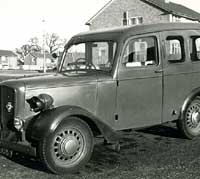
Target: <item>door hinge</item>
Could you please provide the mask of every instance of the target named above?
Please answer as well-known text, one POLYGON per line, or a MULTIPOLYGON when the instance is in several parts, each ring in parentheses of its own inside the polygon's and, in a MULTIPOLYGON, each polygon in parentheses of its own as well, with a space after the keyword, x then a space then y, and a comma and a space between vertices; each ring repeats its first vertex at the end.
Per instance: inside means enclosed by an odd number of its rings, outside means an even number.
POLYGON ((115 120, 118 121, 118 114, 115 114, 115 120))

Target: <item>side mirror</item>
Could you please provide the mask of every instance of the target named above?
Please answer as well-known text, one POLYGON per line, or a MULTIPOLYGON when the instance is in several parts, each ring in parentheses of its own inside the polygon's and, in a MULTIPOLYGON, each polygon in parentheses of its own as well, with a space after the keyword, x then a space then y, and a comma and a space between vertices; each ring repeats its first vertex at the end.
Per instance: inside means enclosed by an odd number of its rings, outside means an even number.
POLYGON ((55 52, 54 54, 53 52, 52 57, 56 59, 57 57, 58 59, 58 56, 55 52))

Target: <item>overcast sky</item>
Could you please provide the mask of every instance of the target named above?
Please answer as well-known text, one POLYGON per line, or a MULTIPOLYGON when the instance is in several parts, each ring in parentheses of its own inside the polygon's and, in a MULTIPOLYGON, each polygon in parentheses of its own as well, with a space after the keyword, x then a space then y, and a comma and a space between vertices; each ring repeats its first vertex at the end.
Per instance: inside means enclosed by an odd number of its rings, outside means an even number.
MULTIPOLYGON (((62 37, 69 39, 73 35, 81 31, 88 30, 88 27, 84 25, 87 20, 92 16, 110 0, 0 0, 0 28, 1 26, 0 35, 0 49, 8 49, 13 50, 16 48, 18 48, 24 44, 32 37, 38 36, 39 37, 42 35, 43 31, 56 33, 62 37), (45 23, 41 21, 45 18, 45 23)), ((170 0, 177 3, 182 4, 200 13, 200 3, 196 0, 170 0)))

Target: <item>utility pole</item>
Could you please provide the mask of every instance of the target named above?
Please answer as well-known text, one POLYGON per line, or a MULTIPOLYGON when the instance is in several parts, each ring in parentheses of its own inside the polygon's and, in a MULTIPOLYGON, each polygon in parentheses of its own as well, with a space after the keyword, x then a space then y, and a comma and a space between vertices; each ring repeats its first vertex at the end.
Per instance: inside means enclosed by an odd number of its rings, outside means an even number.
POLYGON ((44 17, 42 21, 43 25, 43 72, 46 73, 46 60, 45 47, 46 34, 45 29, 45 21, 44 17))

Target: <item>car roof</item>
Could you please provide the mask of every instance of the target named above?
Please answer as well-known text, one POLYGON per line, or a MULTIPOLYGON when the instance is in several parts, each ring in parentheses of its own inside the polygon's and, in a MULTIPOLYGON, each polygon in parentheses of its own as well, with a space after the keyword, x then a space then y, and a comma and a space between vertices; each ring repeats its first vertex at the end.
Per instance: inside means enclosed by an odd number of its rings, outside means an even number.
POLYGON ((78 43, 84 41, 89 41, 102 39, 103 40, 110 40, 119 39, 122 35, 123 34, 139 35, 140 34, 150 33, 163 31, 176 30, 200 30, 200 24, 198 23, 156 23, 158 24, 153 24, 139 25, 122 27, 114 28, 110 28, 97 30, 93 30, 80 33, 72 37, 72 38, 70 41, 74 43, 78 43))
POLYGON ((158 24, 153 24, 139 25, 129 26, 114 28, 109 28, 97 30, 93 30, 85 32, 84 32, 77 34, 78 36, 83 35, 95 34, 104 33, 112 33, 119 32, 120 33, 124 32, 133 31, 143 33, 153 32, 167 30, 174 30, 199 29, 200 31, 200 24, 198 23, 156 23, 158 24))

